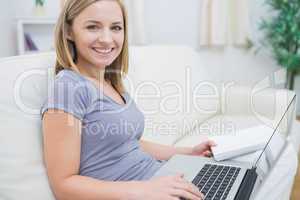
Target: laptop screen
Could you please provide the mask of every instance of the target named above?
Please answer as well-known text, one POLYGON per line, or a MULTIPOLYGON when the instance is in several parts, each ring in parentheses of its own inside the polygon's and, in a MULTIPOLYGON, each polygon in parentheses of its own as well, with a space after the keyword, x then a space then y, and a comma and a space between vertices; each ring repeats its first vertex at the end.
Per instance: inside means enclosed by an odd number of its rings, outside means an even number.
POLYGON ((285 106, 279 105, 274 109, 279 112, 275 115, 274 119, 263 119, 266 125, 267 125, 274 130, 271 136, 265 146, 263 150, 257 152, 257 159, 254 160, 253 167, 257 167, 257 171, 263 178, 263 175, 270 171, 277 161, 288 143, 287 137, 290 130, 291 123, 294 116, 293 108, 295 105, 296 97, 295 95, 291 98, 287 96, 285 102, 286 102, 285 106))

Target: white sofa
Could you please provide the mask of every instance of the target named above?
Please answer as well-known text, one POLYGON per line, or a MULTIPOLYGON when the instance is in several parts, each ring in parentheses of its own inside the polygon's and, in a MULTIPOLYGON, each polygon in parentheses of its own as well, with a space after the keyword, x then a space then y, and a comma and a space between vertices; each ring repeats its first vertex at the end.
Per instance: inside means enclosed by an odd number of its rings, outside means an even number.
MULTIPOLYGON (((279 90, 257 86, 249 87, 235 85, 213 80, 209 70, 209 66, 204 66, 199 63, 198 53, 187 47, 179 46, 135 46, 130 48, 130 66, 129 73, 125 81, 127 89, 145 115, 146 123, 143 139, 176 146, 191 146, 198 143, 208 135, 229 133, 228 130, 234 131, 254 126, 258 124, 263 124, 274 127, 283 110, 294 93, 287 90, 279 90)), ((53 200, 54 197, 49 186, 45 169, 43 163, 41 122, 39 110, 47 95, 47 85, 53 78, 53 68, 55 60, 55 53, 45 53, 0 59, 0 89, 2 93, 0 100, 0 200, 53 200)), ((288 126, 292 124, 294 117, 287 119, 287 125, 284 129, 292 140, 297 142, 289 144, 270 173, 263 187, 257 194, 255 199, 285 200, 289 199, 290 194, 297 168, 297 156, 299 136, 290 132, 288 126)), ((245 156, 236 159, 249 161, 250 157, 245 156)))

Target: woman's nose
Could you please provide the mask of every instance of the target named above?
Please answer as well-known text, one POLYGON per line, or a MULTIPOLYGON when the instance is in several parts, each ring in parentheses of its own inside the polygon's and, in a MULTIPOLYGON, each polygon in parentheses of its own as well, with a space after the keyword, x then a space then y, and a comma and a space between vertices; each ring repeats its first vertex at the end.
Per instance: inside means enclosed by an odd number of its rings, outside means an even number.
POLYGON ((112 36, 112 34, 110 30, 105 29, 99 34, 98 39, 101 43, 102 42, 108 43, 113 41, 112 36))

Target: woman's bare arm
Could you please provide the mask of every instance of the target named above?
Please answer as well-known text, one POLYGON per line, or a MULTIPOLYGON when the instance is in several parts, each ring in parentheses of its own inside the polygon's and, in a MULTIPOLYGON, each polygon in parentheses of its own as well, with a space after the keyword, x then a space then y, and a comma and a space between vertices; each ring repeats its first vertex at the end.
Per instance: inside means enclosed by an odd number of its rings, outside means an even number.
POLYGON ((155 158, 159 160, 166 160, 170 159, 173 155, 178 154, 195 155, 200 156, 204 156, 208 157, 212 156, 211 147, 215 146, 216 144, 214 141, 210 140, 203 141, 197 145, 192 147, 176 147, 165 145, 163 145, 155 143, 142 140, 140 140, 140 144, 142 149, 146 152, 150 154, 155 158))
POLYGON ((187 147, 176 147, 165 145, 163 145, 147 141, 141 140, 140 139, 140 144, 142 149, 146 152, 150 154, 155 158, 158 160, 166 160, 170 159, 173 155, 178 154, 192 154, 192 152, 193 148, 187 147))
POLYGON ((58 200, 96 200, 103 199, 107 200, 122 199, 130 199, 131 195, 131 188, 135 188, 136 184, 141 184, 137 182, 111 182, 103 181, 79 175, 81 139, 81 121, 69 114, 56 110, 49 110, 44 115, 43 124, 44 158, 50 183, 52 189, 55 195, 58 200))

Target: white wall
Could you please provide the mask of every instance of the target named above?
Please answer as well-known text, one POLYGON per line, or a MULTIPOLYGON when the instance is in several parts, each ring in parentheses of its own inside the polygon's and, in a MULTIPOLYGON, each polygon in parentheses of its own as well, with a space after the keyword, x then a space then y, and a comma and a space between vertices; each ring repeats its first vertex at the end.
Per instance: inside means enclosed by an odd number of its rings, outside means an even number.
MULTIPOLYGON (((149 43, 181 44, 189 45, 195 48, 199 48, 200 23, 202 0, 187 0, 189 1, 181 0, 144 0, 146 9, 145 12, 146 33, 147 37, 149 43)), ((249 0, 249 10, 250 14, 249 19, 251 28, 250 37, 253 40, 258 40, 259 35, 257 30, 258 28, 258 23, 261 17, 266 17, 267 9, 263 2, 266 0, 249 0)))
POLYGON ((145 0, 145 17, 147 42, 152 43, 177 44, 181 44, 188 45, 194 47, 198 47, 198 43, 200 31, 199 29, 200 7, 201 0, 187 0, 189 1, 181 0, 145 0))
MULTIPOLYGON (((146 10, 145 14, 146 22, 146 31, 148 43, 154 44, 173 44, 188 45, 198 50, 199 56, 202 60, 205 66, 211 70, 217 79, 225 81, 234 81, 241 84, 250 84, 252 85, 273 75, 277 70, 281 69, 266 52, 262 51, 254 55, 254 51, 250 51, 240 48, 227 47, 222 49, 211 49, 199 48, 200 21, 199 19, 201 15, 201 0, 145 0, 145 4, 146 10)), ((265 10, 266 8, 261 5, 264 0, 249 0, 250 4, 249 6, 250 14, 249 18, 251 31, 249 37, 256 43, 260 43, 258 42, 260 35, 257 31, 259 18, 265 15, 265 10)))
MULTIPOLYGON (((15 16, 20 17, 25 17, 32 16, 34 13, 34 6, 35 0, 12 0, 10 1, 15 2, 14 11, 15 9, 15 16)), ((59 0, 45 0, 45 11, 46 17, 54 17, 58 16, 59 10, 59 0)))
MULTIPOLYGON (((7 3, 10 6, 0 6, 0 22, 1 26, 0 37, 0 57, 12 56, 17 54, 16 27, 17 17, 31 17, 34 13, 34 0, 11 0, 7 3)), ((56 17, 59 12, 59 0, 46 0, 46 4, 45 9, 46 13, 46 17, 56 17)))
POLYGON ((10 6, 1 6, 0 9, 0 22, 1 26, 0 37, 0 57, 11 56, 9 55, 14 55, 16 54, 15 41, 15 37, 16 39, 14 28, 12 24, 13 23, 14 7, 14 2, 12 2, 10 6))

